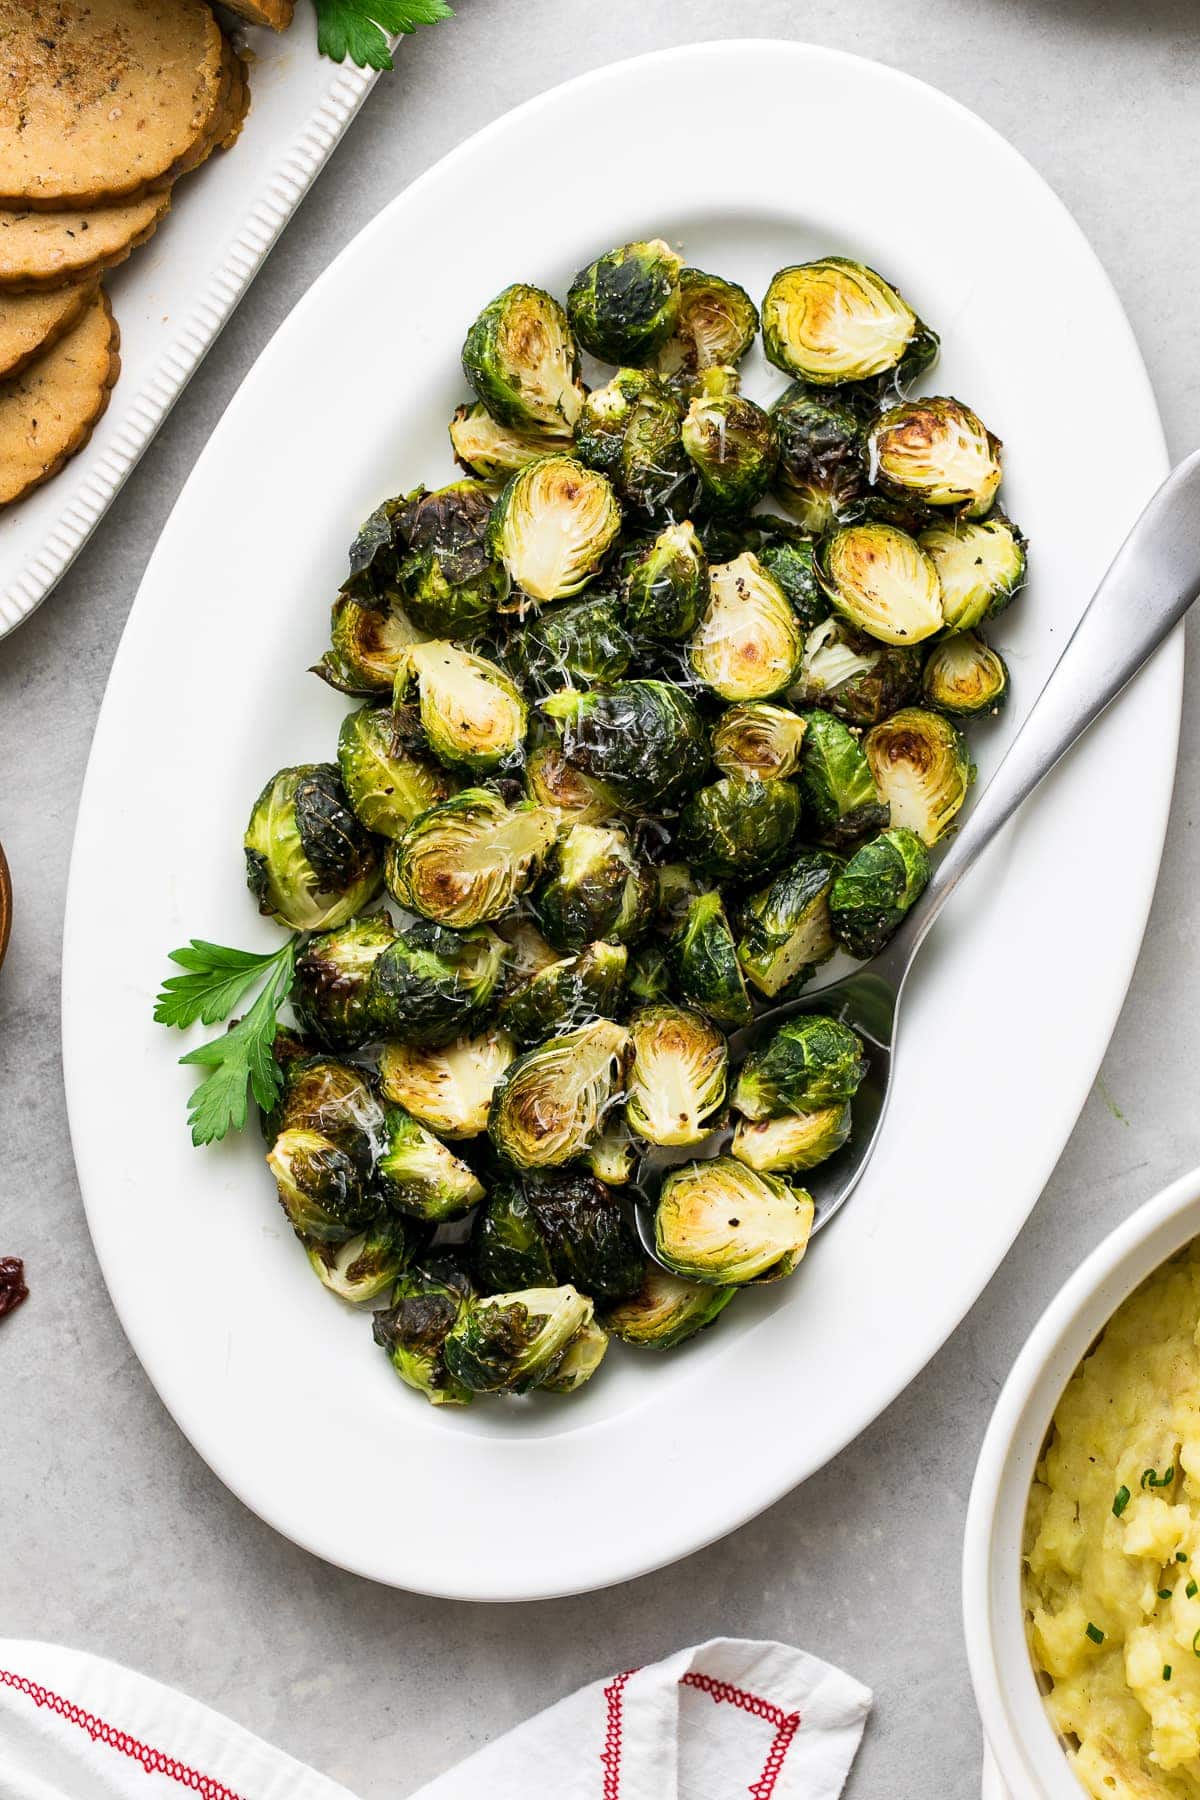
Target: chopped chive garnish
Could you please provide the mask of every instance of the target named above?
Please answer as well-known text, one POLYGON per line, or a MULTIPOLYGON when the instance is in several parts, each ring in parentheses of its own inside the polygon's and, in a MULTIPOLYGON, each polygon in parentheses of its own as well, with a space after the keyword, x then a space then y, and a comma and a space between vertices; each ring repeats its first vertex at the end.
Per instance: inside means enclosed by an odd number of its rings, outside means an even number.
POLYGON ((1192 1646, 1193 1654, 1200 1658, 1200 1630, 1198 1630, 1193 1637, 1192 1646))
POLYGON ((1160 1478, 1154 1468, 1149 1468, 1143 1471, 1140 1483, 1141 1488, 1163 1488, 1172 1485, 1175 1475, 1174 1465, 1172 1464, 1166 1469, 1160 1478))
MULTIPOLYGON (((1086 1628, 1086 1635, 1092 1642, 1098 1645, 1104 1642, 1105 1635, 1103 1631, 1094 1624, 1089 1622, 1086 1628)), ((1200 1639, 1200 1630, 1196 1635, 1200 1639)), ((1200 1651, 1196 1651, 1196 1654, 1200 1655, 1200 1651)))
POLYGON ((1117 1492, 1112 1503, 1112 1514, 1119 1518, 1127 1507, 1131 1497, 1130 1490, 1123 1485, 1117 1492))
POLYGON ((1162 1678, 1165 1681, 1170 1681, 1172 1676, 1172 1666, 1168 1664, 1163 1665, 1162 1678))
POLYGON ((1195 1597, 1199 1589, 1196 1581, 1192 1578, 1188 1583, 1185 1589, 1185 1593, 1186 1597, 1191 1598, 1195 1597))
POLYGON ((1157 1591, 1159 1600, 1169 1600, 1172 1596, 1173 1590, 1168 1588, 1163 1588, 1157 1591))
POLYGON ((1188 1560, 1188 1554, 1182 1551, 1178 1551, 1175 1556, 1175 1560, 1181 1563, 1186 1563, 1188 1560))

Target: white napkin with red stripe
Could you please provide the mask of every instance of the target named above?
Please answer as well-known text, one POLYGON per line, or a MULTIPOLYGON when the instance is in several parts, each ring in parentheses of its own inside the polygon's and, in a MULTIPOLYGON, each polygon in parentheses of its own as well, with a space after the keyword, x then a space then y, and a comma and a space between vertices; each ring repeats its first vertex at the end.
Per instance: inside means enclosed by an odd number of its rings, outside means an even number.
MULTIPOLYGON (((777 1643, 716 1639, 639 1670, 622 1672, 588 1686, 497 1740, 421 1790, 412 1800, 701 1800, 832 1800, 840 1793, 858 1746, 871 1701, 870 1691, 828 1663, 777 1643)), ((0 1793, 4 1800, 164 1800, 190 1793, 204 1800, 355 1800, 346 1789, 300 1764, 206 1707, 117 1664, 50 1644, 0 1640, 0 1793)))

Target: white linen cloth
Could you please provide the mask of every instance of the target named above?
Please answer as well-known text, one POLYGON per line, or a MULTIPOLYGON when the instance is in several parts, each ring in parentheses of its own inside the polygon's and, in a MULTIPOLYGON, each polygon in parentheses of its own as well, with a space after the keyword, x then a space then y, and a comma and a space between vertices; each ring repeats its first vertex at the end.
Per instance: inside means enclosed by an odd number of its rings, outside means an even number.
MULTIPOLYGON (((421 1790, 414 1800, 761 1800, 832 1800, 840 1793, 860 1740, 871 1701, 870 1690, 819 1659, 779 1644, 717 1638, 645 1668, 599 1680, 506 1734, 421 1790)), ((180 1800, 187 1792, 206 1800, 355 1800, 348 1790, 298 1763, 217 1713, 175 1691, 111 1662, 45 1643, 0 1640, 0 1795, 5 1800, 180 1800)))

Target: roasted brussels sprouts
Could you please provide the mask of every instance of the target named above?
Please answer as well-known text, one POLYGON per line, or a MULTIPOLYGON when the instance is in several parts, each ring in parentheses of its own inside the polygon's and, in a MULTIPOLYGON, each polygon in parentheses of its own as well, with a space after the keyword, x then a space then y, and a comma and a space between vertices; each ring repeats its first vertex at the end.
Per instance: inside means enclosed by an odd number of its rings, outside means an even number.
POLYGON ((640 947, 633 959, 627 989, 627 997, 630 1002, 642 1005, 668 999, 671 989, 670 972, 664 950, 655 942, 640 947))
POLYGON ((926 845, 933 845, 950 829, 976 773, 962 735, 946 716, 913 706, 901 710, 871 729, 864 740, 864 748, 881 799, 889 806, 891 824, 914 830, 926 845))
POLYGON ((380 889, 382 873, 377 847, 349 805, 336 764, 310 764, 282 770, 267 783, 255 803, 244 838, 247 881, 262 913, 295 930, 329 930, 341 925, 366 906, 380 889))
POLYGON ((646 1261, 641 1284, 635 1294, 605 1309, 602 1321, 607 1331, 627 1345, 664 1351, 675 1348, 715 1321, 737 1292, 734 1286, 716 1286, 688 1281, 646 1261))
POLYGON ((495 608, 508 595, 508 574, 487 547, 487 533, 493 502, 488 490, 475 480, 463 480, 430 493, 420 488, 410 495, 392 522, 397 551, 397 573, 405 611, 419 629, 438 638, 462 638, 485 628, 495 608))
POLYGON ((632 1179, 638 1156, 637 1147, 623 1119, 612 1114, 597 1138, 590 1144, 582 1160, 594 1177, 607 1186, 619 1187, 627 1185, 632 1179))
POLYGON ((608 1350, 609 1335, 593 1320, 582 1326, 571 1340, 552 1373, 543 1379, 540 1386, 543 1391, 566 1394, 573 1393, 594 1375, 608 1350))
POLYGON ((341 586, 341 593, 358 601, 362 606, 388 612, 399 598, 397 561, 393 530, 394 518, 406 502, 402 496, 387 499, 375 508, 359 529, 349 551, 349 571, 341 586))
POLYGON ((921 653, 915 646, 885 645, 858 631, 843 620, 832 616, 816 626, 807 637, 796 684, 789 690, 788 698, 795 706, 821 708, 852 725, 871 726, 916 698, 920 689, 921 653))
POLYGON ((997 713, 1007 698, 1009 683, 1008 669, 1002 657, 973 632, 965 631, 936 642, 927 657, 922 674, 922 689, 925 700, 932 707, 955 716, 967 717, 986 712, 997 713))
POLYGON ((657 889, 652 872, 635 861, 627 835, 617 827, 575 824, 555 843, 548 857, 545 875, 533 895, 534 912, 548 940, 563 952, 576 951, 602 938, 618 944, 633 942, 647 930, 653 919, 657 889))
POLYGON ((423 813, 397 842, 388 847, 386 871, 389 891, 399 904, 434 920, 461 929, 500 917, 533 884, 557 829, 556 814, 548 808, 522 802, 510 808, 490 789, 470 788, 423 813))
POLYGON ((335 1052, 354 1050, 376 1034, 368 997, 371 972, 380 955, 395 941, 395 929, 386 911, 350 920, 335 930, 310 937, 297 956, 290 999, 301 1030, 335 1052))
POLYGON ((814 545, 811 539, 764 533, 756 551, 760 564, 781 589, 802 627, 808 631, 829 615, 830 605, 816 574, 814 545))
POLYGON ((474 1137, 485 1131, 495 1088, 517 1054, 514 1041, 506 1032, 496 1029, 438 1048, 422 1045, 386 1044, 380 1053, 379 1068, 382 1093, 441 1135, 455 1140, 474 1137))
MULTIPOLYGON (((682 444, 697 474, 710 507, 725 512, 749 511, 766 490, 774 473, 778 453, 773 420, 763 409, 736 391, 736 375, 730 383, 706 383, 692 400, 682 426, 682 444)), ((709 371, 714 376, 732 375, 732 371, 709 371)))
POLYGON ((442 1357, 442 1345, 474 1291, 464 1271, 446 1256, 435 1256, 404 1273, 394 1289, 391 1308, 374 1313, 373 1340, 387 1352, 399 1377, 435 1405, 469 1403, 472 1391, 450 1374, 442 1357))
POLYGON ((581 415, 576 440, 577 456, 591 468, 603 473, 628 506, 651 517, 667 510, 686 511, 691 473, 681 434, 682 415, 676 399, 651 372, 628 368, 620 370, 607 384, 590 392, 581 415))
POLYGON ((305 1249, 312 1268, 327 1289, 348 1302, 358 1304, 374 1299, 388 1290, 402 1274, 422 1240, 422 1235, 410 1220, 382 1213, 363 1232, 343 1242, 331 1243, 317 1240, 306 1242, 305 1249))
POLYGON ((704 726, 694 704, 683 691, 669 683, 653 680, 619 682, 606 689, 581 692, 567 689, 542 703, 542 711, 554 721, 561 733, 563 752, 568 762, 611 787, 625 806, 637 808, 667 805, 696 784, 708 763, 709 751, 704 726))
POLYGON ((523 596, 546 603, 578 594, 601 568, 620 531, 622 513, 608 478, 567 455, 549 454, 527 464, 511 477, 495 504, 489 529, 489 543, 523 596))
POLYGON ((641 1277, 642 1259, 638 1244, 619 1203, 602 1183, 588 1173, 574 1170, 559 1173, 511 1178, 494 1185, 472 1228, 473 1267, 483 1292, 511 1292, 514 1286, 551 1286, 569 1282, 594 1299, 618 1298, 635 1292, 641 1277))
POLYGON ((972 411, 954 398, 936 397, 904 402, 883 413, 875 422, 868 437, 868 456, 873 479, 884 491, 903 499, 913 498, 932 506, 959 508, 967 518, 980 518, 989 511, 1001 480, 1001 445, 972 411))
POLYGON ((529 975, 505 994, 498 1011, 498 1023, 522 1044, 532 1044, 555 1033, 559 1034, 597 1016, 610 1015, 619 1008, 626 984, 628 952, 621 943, 593 942, 577 954, 568 955, 529 975))
POLYGON ((795 784, 783 780, 759 781, 756 777, 727 776, 696 791, 681 811, 678 846, 695 869, 717 879, 751 879, 778 864, 786 855, 800 825, 801 795, 795 784))
POLYGON ((489 1135, 498 1154, 517 1167, 526 1169, 561 1165, 581 1155, 602 1128, 605 1117, 621 1091, 628 1054, 629 1035, 625 1028, 603 1018, 546 1042, 517 1058, 503 1075, 494 1093, 488 1123, 489 1135))
POLYGON ((807 1171, 827 1160, 849 1140, 852 1123, 852 1109, 849 1102, 836 1102, 809 1112, 788 1114, 758 1121, 739 1119, 730 1150, 736 1159, 759 1172, 784 1174, 807 1171))
POLYGON ((310 1130, 350 1147, 355 1162, 367 1175, 382 1128, 382 1110, 361 1069, 328 1056, 314 1055, 298 1038, 285 1050, 276 1041, 275 1056, 283 1071, 283 1084, 275 1105, 262 1123, 268 1140, 291 1128, 310 1130))
POLYGON ((281 1205, 294 1229, 307 1240, 337 1242, 353 1237, 372 1219, 378 1203, 368 1192, 362 1160, 348 1142, 336 1142, 318 1130, 294 1126, 278 1133, 267 1155, 267 1163, 275 1179, 281 1205))
POLYGON ((390 695, 408 647, 423 640, 426 634, 417 628, 399 604, 391 604, 386 611, 368 607, 346 595, 340 595, 331 608, 331 646, 312 670, 332 687, 351 696, 390 695))
POLYGON ((355 814, 369 831, 392 839, 400 836, 420 813, 452 794, 456 785, 453 777, 436 761, 395 743, 394 714, 389 706, 365 706, 346 716, 339 735, 338 759, 343 785, 355 814))
POLYGON ((943 625, 940 585, 934 564, 912 536, 886 523, 864 523, 839 529, 823 542, 817 561, 819 574, 834 608, 862 631, 887 644, 914 644, 936 633, 943 625))
POLYGON ((602 361, 620 365, 636 366, 648 363, 673 333, 680 314, 680 272, 683 261, 664 241, 655 240, 628 244, 608 252, 574 276, 568 295, 567 308, 573 330, 583 348, 602 361))
POLYGON ((713 761, 724 774, 766 781, 791 777, 799 769, 806 721, 788 708, 763 702, 753 702, 733 706, 723 713, 712 734, 713 761))
POLYGON ((683 922, 694 899, 707 890, 707 883, 701 881, 686 862, 674 861, 657 865, 654 871, 657 886, 656 923, 662 929, 673 930, 683 922))
POLYGON ((449 1374, 471 1391, 525 1393, 554 1375, 576 1335, 593 1322, 593 1303, 569 1286, 546 1287, 468 1300, 442 1344, 442 1356, 449 1374))
POLYGON ((481 401, 472 405, 462 404, 457 408, 449 425, 449 434, 455 460, 469 476, 488 483, 503 483, 510 475, 536 459, 560 448, 560 439, 546 434, 528 434, 515 431, 493 419, 481 401))
POLYGON ((415 682, 418 694, 421 726, 432 751, 444 764, 486 774, 520 755, 529 721, 526 704, 516 684, 495 664, 446 640, 434 640, 411 649, 396 685, 396 703, 402 703, 415 682))
POLYGON ((752 1051, 740 1070, 733 1098, 734 1108, 753 1121, 785 1112, 801 1112, 851 1100, 868 1070, 863 1045, 857 1034, 839 1020, 819 1014, 804 1014, 787 1022, 763 1045, 752 1051))
POLYGON ((752 346, 758 330, 758 311, 748 294, 737 284, 689 266, 679 271, 679 309, 673 333, 658 353, 657 364, 660 372, 670 377, 689 377, 710 368, 735 366, 752 346))
POLYGON ((1002 611, 1024 584, 1026 576, 1026 544, 1014 525, 998 511, 979 521, 960 519, 934 525, 920 533, 919 542, 935 566, 941 587, 943 613, 947 629, 953 633, 968 630, 1002 611))
POLYGON ((551 609, 522 623, 509 642, 508 659, 524 682, 545 693, 576 682, 613 682, 625 674, 634 656, 634 643, 622 619, 620 605, 614 593, 598 593, 551 609))
POLYGON ((850 515, 866 486, 863 424, 859 411, 837 395, 796 381, 770 409, 778 444, 778 462, 772 486, 804 530, 820 535, 850 515))
POLYGON ((836 858, 820 850, 803 852, 768 887, 753 895, 744 910, 737 960, 749 981, 769 1000, 799 988, 834 951, 829 909, 830 892, 840 865, 836 858))
POLYGON ((633 1054, 628 1078, 625 1117, 633 1133, 657 1145, 685 1145, 698 1142, 713 1128, 710 1122, 725 1102, 728 1056, 724 1035, 697 1011, 665 1005, 641 1008, 630 1020, 629 1031, 633 1054))
POLYGON ((881 802, 863 746, 847 725, 828 712, 810 713, 803 749, 799 784, 818 842, 840 848, 882 828, 889 822, 887 806, 881 802))
POLYGON ((522 983, 560 960, 560 955, 547 941, 530 918, 519 913, 515 913, 498 922, 495 928, 507 947, 505 979, 506 991, 522 983))
POLYGON ((690 521, 668 526, 629 568, 623 588, 623 602, 626 619, 637 634, 654 639, 673 641, 686 638, 695 630, 708 598, 708 565, 704 549, 690 521))
POLYGON ((568 762, 557 744, 547 742, 531 753, 527 760, 525 775, 530 798, 541 807, 552 808, 573 824, 599 824, 612 819, 621 812, 621 802, 614 788, 585 774, 568 762))
POLYGON ((536 287, 520 283, 509 286, 483 309, 469 329, 462 351, 463 369, 472 388, 495 420, 512 430, 571 438, 586 393, 581 382, 579 353, 563 308, 551 295, 536 287))
POLYGON ((929 880, 930 862, 925 845, 916 833, 899 825, 884 832, 859 849, 836 878, 829 897, 829 916, 835 939, 854 956, 863 960, 876 954, 890 938, 929 880))
POLYGON ((680 995, 720 1025, 730 1029, 748 1023, 753 1013, 738 960, 735 944, 719 892, 712 892, 695 896, 679 929, 669 943, 668 955, 680 995))
POLYGON ((801 629, 781 589, 752 553, 744 553, 732 561, 711 568, 708 604, 688 647, 691 664, 698 678, 723 699, 733 702, 768 699, 783 692, 795 678, 803 648, 801 629))
POLYGON ((496 933, 484 926, 460 932, 423 919, 403 930, 377 957, 371 970, 366 1005, 377 1036, 398 1042, 440 1046, 470 1031, 486 1012, 498 986, 505 959, 506 946, 496 933))
POLYGON ((484 1198, 484 1190, 475 1173, 420 1122, 400 1107, 385 1108, 383 1146, 376 1166, 375 1183, 381 1198, 393 1210, 433 1223, 462 1217, 484 1198))
POLYGON ((772 279, 761 309, 765 355, 775 366, 820 387, 863 381, 897 367, 919 327, 917 318, 896 290, 867 265, 842 257, 829 257, 781 269, 772 279))
POLYGON ((690 1163, 672 1172, 663 1182, 655 1218, 656 1255, 673 1272, 692 1281, 725 1287, 779 1279, 791 1274, 805 1253, 814 1215, 813 1199, 803 1190, 793 1190, 780 1178, 752 1170, 730 1157, 690 1163))

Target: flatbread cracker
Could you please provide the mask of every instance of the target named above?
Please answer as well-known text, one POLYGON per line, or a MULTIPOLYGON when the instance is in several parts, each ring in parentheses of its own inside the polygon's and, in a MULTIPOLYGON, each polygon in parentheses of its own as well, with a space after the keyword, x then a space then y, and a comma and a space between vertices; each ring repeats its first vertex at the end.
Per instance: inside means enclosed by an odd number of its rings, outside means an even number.
POLYGON ((0 384, 0 506, 10 504, 55 474, 86 442, 105 409, 120 367, 118 331, 106 296, 99 289, 74 326, 21 373, 0 384))
POLYGON ((47 293, 0 294, 0 379, 10 378, 48 349, 73 326, 96 291, 97 282, 93 281, 47 293))
POLYGON ((226 9, 250 23, 264 26, 279 32, 286 30, 291 24, 294 12, 294 0, 221 0, 226 9))
POLYGON ((172 204, 169 191, 122 205, 94 210, 55 213, 0 210, 0 289, 11 291, 55 289, 92 278, 124 261, 133 248, 148 240, 172 204))

